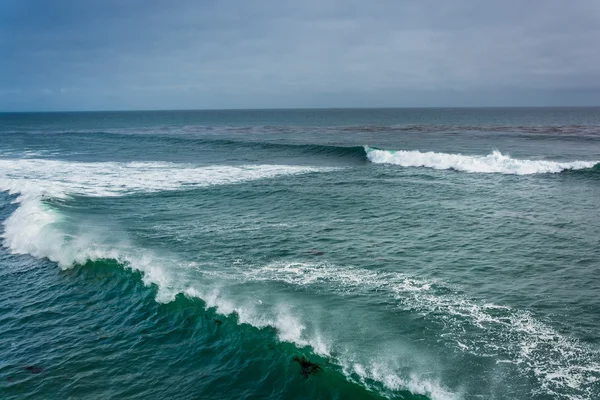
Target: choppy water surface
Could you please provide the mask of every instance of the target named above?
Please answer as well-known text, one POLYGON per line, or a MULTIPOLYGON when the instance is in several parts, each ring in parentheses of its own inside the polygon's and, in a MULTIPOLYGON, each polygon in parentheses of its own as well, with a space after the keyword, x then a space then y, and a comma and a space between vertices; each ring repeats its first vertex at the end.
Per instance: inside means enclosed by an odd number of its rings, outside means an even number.
POLYGON ((30 114, 0 114, 0 212, 2 243, 0 254, 0 391, 2 398, 172 398, 191 399, 257 398, 550 399, 592 399, 600 397, 600 215, 600 109, 474 109, 234 111, 30 114))

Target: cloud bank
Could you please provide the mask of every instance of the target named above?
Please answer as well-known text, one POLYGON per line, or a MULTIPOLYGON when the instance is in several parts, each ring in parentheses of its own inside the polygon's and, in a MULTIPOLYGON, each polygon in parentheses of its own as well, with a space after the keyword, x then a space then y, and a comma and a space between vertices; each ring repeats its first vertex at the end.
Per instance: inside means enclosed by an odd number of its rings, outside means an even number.
POLYGON ((493 1, 459 0, 448 2, 308 0, 301 2, 267 0, 145 1, 5 0, 0 8, 0 110, 61 110, 243 108, 428 106, 600 105, 600 2, 590 0, 558 1, 493 1))

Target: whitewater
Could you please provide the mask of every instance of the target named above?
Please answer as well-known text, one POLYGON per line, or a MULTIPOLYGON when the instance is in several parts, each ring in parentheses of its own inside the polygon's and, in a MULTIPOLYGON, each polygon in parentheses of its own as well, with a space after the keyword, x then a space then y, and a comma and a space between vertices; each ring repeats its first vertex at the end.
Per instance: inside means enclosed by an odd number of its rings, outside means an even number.
POLYGON ((552 173, 558 173, 568 170, 577 170, 593 168, 599 161, 583 161, 561 162, 545 160, 527 160, 515 159, 498 151, 494 151, 490 154, 485 156, 470 156, 459 154, 452 154, 431 152, 409 151, 401 150, 395 151, 375 149, 365 146, 368 159, 373 163, 390 164, 406 167, 424 167, 442 170, 450 169, 458 171, 473 173, 496 173, 522 175, 552 173))

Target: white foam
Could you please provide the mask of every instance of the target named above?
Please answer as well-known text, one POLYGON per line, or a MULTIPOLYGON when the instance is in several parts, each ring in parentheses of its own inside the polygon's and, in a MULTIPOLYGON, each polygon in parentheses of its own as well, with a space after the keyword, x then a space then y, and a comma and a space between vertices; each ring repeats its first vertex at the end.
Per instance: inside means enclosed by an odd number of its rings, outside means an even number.
POLYGON ((342 363, 342 369, 345 375, 352 381, 356 380, 364 386, 371 389, 373 385, 369 381, 379 382, 387 389, 392 391, 407 390, 414 394, 422 394, 433 400, 456 400, 461 398, 461 395, 449 392, 440 382, 413 374, 404 377, 396 372, 397 368, 381 362, 372 362, 366 365, 356 362, 342 363))
POLYGON ((224 295, 219 289, 215 288, 205 290, 189 287, 182 292, 187 296, 202 299, 208 308, 214 308, 219 315, 229 316, 235 314, 240 324, 247 324, 260 329, 268 327, 276 328, 278 340, 291 343, 299 347, 311 347, 315 353, 324 356, 330 356, 328 345, 318 331, 308 332, 306 326, 295 316, 288 306, 281 304, 268 306, 259 301, 254 303, 246 301, 238 303, 224 295))
POLYGON ((495 173, 521 175, 552 173, 557 173, 567 170, 575 170, 591 168, 600 161, 583 161, 561 162, 542 160, 515 159, 496 151, 486 156, 453 154, 432 152, 409 151, 401 150, 395 151, 383 150, 365 147, 368 159, 373 163, 398 165, 404 167, 424 167, 442 170, 453 170, 474 173, 495 173))
MULTIPOLYGON (((419 313, 426 318, 442 323, 448 333, 445 337, 458 351, 471 353, 478 356, 501 355, 506 358, 497 361, 515 365, 527 374, 534 374, 540 382, 540 387, 545 395, 555 395, 559 393, 566 398, 579 399, 591 396, 594 383, 600 380, 600 355, 575 339, 561 334, 551 327, 537 320, 531 313, 488 303, 481 303, 459 293, 451 287, 435 280, 426 280, 402 273, 376 271, 346 266, 342 267, 326 263, 278 262, 263 266, 239 271, 245 279, 263 281, 279 281, 292 285, 321 287, 328 292, 371 295, 375 291, 403 310, 419 313), (471 331, 478 329, 480 334, 464 335, 465 331, 471 331)), ((420 393, 432 396, 437 392, 436 398, 451 398, 449 393, 435 382, 415 378, 411 380, 394 375, 393 370, 388 368, 386 373, 359 364, 359 370, 364 371, 364 376, 382 382, 387 388, 393 388, 393 382, 397 382, 414 393, 420 393)), ((353 371, 360 375, 360 371, 353 371)))
POLYGON ((151 192, 238 183, 259 179, 272 178, 279 176, 331 170, 331 168, 320 168, 299 166, 277 165, 215 166, 200 166, 163 162, 130 162, 126 163, 110 162, 102 162, 92 163, 37 159, 0 159, 0 190, 26 194, 36 193, 59 197, 69 193, 90 196, 117 196, 140 192, 151 192))

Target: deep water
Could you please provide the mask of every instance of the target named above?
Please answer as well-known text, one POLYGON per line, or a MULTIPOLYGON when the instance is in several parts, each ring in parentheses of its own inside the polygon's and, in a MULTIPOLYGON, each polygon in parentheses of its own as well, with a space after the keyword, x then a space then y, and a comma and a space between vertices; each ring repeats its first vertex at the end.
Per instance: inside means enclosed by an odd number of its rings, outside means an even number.
POLYGON ((165 399, 380 399, 594 399, 600 397, 600 163, 600 108, 539 109, 420 109, 211 111, 0 114, 0 399, 165 399))

